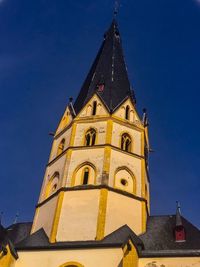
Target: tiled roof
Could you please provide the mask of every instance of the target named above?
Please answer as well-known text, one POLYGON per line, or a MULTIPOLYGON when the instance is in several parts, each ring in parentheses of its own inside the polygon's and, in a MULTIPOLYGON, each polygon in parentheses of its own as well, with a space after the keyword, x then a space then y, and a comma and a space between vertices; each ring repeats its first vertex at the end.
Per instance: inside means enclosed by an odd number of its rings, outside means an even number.
POLYGON ((105 247, 123 247, 130 238, 136 247, 136 248, 140 246, 143 247, 143 244, 139 237, 126 225, 124 225, 112 233, 107 236, 102 240, 98 241, 72 241, 50 243, 46 234, 43 229, 41 229, 29 236, 25 239, 16 245, 16 249, 18 250, 22 250, 27 249, 25 250, 46 249, 67 249, 82 248, 105 247))
POLYGON ((30 235, 31 228, 32 226, 32 222, 26 222, 24 223, 17 223, 10 226, 6 229, 7 231, 7 237, 11 240, 13 244, 17 244, 18 243, 28 236, 30 235))
POLYGON ((176 215, 169 215, 167 216, 150 216, 147 223, 147 230, 145 234, 139 236, 142 241, 143 241, 145 249, 144 251, 144 255, 150 254, 161 255, 167 253, 167 254, 186 253, 186 251, 193 253, 196 251, 200 256, 200 230, 197 228, 187 220, 181 216, 182 221, 186 234, 186 242, 175 242, 174 231, 176 224, 176 215))
MULTIPOLYGON (((71 241, 50 243, 45 231, 42 228, 30 236, 30 229, 31 223, 24 223, 13 225, 7 236, 14 244, 16 250, 26 250, 59 249, 93 248, 122 247, 130 240, 132 241, 138 251, 139 257, 186 256, 200 256, 200 230, 183 217, 181 218, 186 234, 186 242, 175 242, 174 231, 176 224, 176 215, 167 215, 165 216, 149 216, 147 223, 147 232, 138 236, 126 225, 121 227, 107 236, 103 240, 97 241, 71 241)), ((2 227, 1 233, 5 234, 2 227)))

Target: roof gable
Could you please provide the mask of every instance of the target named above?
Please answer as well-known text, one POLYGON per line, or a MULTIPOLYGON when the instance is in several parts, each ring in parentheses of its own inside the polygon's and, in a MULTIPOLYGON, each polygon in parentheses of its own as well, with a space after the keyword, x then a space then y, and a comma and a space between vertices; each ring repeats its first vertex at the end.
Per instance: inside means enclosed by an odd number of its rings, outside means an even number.
POLYGON ((108 108, 104 102, 101 98, 97 93, 94 93, 88 101, 89 102, 86 102, 84 106, 77 116, 78 117, 85 117, 92 116, 93 105, 95 101, 96 103, 96 114, 94 115, 99 115, 104 116, 109 115, 108 108))
POLYGON ((113 116, 123 119, 125 119, 126 109, 127 105, 129 107, 129 111, 128 120, 131 122, 136 123, 134 124, 142 126, 142 123, 140 118, 136 110, 135 105, 134 105, 132 100, 131 97, 127 97, 118 105, 113 113, 113 116))

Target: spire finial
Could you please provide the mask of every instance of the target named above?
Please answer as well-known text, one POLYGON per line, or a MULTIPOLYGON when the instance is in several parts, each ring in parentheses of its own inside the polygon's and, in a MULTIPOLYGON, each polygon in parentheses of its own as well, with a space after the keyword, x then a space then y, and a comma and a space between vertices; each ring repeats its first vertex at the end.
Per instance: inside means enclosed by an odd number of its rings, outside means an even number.
POLYGON ((181 209, 180 202, 178 201, 176 201, 177 206, 176 213, 176 226, 182 225, 181 213, 181 209))
POLYGON ((114 18, 116 18, 119 12, 120 4, 120 0, 115 0, 114 9, 114 18))
POLYGON ((177 207, 177 211, 178 209, 180 213, 181 205, 180 207, 180 202, 178 201, 176 201, 177 207))

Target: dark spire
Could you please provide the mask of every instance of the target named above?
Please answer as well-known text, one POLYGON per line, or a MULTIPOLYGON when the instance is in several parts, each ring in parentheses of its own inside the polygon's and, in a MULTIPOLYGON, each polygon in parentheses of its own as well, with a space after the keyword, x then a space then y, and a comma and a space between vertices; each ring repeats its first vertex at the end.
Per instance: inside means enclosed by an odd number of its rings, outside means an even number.
POLYGON ((117 107, 126 97, 130 96, 135 103, 135 98, 130 85, 127 72, 126 65, 124 59, 122 47, 121 40, 116 20, 114 19, 109 29, 104 36, 104 40, 93 64, 82 87, 80 92, 74 104, 75 111, 78 113, 86 103, 92 95, 96 92, 101 97, 108 108, 111 111, 117 107))

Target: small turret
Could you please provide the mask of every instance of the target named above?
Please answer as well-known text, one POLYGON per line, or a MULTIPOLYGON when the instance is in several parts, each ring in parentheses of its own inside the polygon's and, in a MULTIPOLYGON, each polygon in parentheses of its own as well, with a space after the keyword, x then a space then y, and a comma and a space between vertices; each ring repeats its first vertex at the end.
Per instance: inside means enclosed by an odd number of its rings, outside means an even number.
POLYGON ((175 239, 176 242, 185 242, 186 240, 186 236, 185 229, 182 222, 181 211, 180 204, 181 203, 177 202, 176 219, 176 225, 174 229, 175 239))

